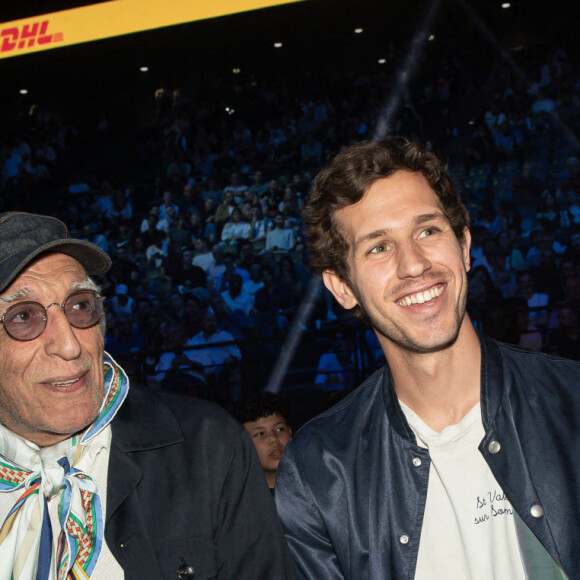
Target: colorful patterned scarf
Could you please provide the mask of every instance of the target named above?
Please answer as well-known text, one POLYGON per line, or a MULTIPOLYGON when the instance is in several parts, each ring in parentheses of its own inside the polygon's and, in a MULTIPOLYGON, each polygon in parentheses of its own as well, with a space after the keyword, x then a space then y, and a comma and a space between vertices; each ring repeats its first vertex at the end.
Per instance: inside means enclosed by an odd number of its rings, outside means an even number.
MULTIPOLYGON (((105 354, 105 396, 97 419, 85 432, 53 446, 39 450, 34 461, 29 461, 30 465, 20 465, 0 454, 0 493, 21 490, 22 494, 6 518, 0 530, 0 580, 73 580, 90 578, 98 559, 102 546, 104 529, 101 503, 98 489, 90 476, 75 468, 79 460, 91 447, 91 443, 110 423, 126 397, 129 386, 128 377, 109 355, 105 354), (58 511, 61 528, 56 549, 56 569, 53 561, 52 532, 47 499, 61 493, 58 511)), ((30 457, 30 447, 22 440, 15 437, 16 457, 30 457), (26 452, 18 453, 18 445, 26 447, 26 452)))

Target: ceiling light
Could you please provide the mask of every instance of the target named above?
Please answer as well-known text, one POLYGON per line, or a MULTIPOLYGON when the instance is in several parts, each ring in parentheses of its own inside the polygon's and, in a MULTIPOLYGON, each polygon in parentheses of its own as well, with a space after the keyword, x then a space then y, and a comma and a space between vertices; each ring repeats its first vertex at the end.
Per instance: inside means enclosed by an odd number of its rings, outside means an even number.
POLYGON ((284 45, 280 42, 275 42, 274 45, 275 48, 280 48, 284 45))
POLYGON ((386 63, 386 59, 384 58, 380 58, 379 60, 378 58, 378 63, 380 64, 384 64, 386 63))
POLYGON ((354 33, 357 34, 361 34, 363 32, 363 28, 356 28, 355 30, 354 28, 354 33))
POLYGON ((140 71, 143 72, 148 72, 149 70, 150 69, 146 66, 142 66, 141 68, 140 66, 140 71))

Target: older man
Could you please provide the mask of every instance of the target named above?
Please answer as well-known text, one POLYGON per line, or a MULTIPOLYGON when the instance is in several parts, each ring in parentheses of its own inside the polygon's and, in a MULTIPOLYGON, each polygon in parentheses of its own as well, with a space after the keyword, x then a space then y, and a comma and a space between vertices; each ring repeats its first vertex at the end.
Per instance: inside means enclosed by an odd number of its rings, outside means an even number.
POLYGON ((291 577, 283 538, 259 462, 247 433, 221 409, 195 399, 153 395, 144 389, 130 388, 124 371, 104 350, 104 307, 99 288, 87 275, 103 273, 111 266, 107 255, 91 243, 70 238, 66 225, 54 218, 11 211, 0 216, 0 393, 0 579, 100 579, 215 578, 278 579, 291 577))

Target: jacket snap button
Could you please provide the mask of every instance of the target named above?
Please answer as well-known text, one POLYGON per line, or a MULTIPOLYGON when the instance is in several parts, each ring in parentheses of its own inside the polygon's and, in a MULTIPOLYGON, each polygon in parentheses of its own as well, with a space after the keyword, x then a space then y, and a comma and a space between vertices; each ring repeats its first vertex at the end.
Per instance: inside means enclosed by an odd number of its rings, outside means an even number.
POLYGON ((536 518, 540 518, 544 515, 544 511, 541 505, 537 504, 535 504, 531 507, 530 511, 531 515, 536 518))
POLYGON ((127 547, 134 537, 134 534, 132 534, 129 536, 124 540, 123 540, 119 543, 119 547, 123 549, 127 547))
POLYGON ((415 467, 417 467, 421 466, 422 462, 420 458, 418 457, 414 457, 416 458, 413 458, 412 462, 415 467))
POLYGON ((400 536, 400 540, 399 538, 401 544, 406 544, 409 542, 409 538, 408 535, 404 534, 400 536))
POLYGON ((495 441, 491 441, 488 447, 489 452, 492 454, 496 454, 500 451, 501 447, 500 443, 499 442, 494 440, 495 441))

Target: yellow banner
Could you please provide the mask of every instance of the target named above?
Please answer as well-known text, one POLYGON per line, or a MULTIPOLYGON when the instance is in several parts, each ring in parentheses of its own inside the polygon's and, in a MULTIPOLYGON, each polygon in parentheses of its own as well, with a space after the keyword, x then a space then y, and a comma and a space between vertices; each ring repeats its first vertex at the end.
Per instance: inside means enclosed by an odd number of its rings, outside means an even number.
POLYGON ((296 2, 301 0, 111 0, 97 4, 38 16, 0 24, 0 58, 4 58, 102 39, 189 22, 278 5, 296 2))

